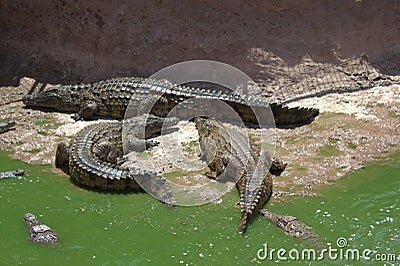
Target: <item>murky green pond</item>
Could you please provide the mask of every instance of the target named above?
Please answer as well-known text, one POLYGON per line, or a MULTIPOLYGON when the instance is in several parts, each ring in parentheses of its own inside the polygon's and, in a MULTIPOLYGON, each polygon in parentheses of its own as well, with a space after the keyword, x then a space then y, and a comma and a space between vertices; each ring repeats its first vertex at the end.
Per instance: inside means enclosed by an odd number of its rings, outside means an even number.
MULTIPOLYGON (((291 249, 301 250, 311 248, 306 242, 287 238, 277 227, 260 217, 253 222, 244 237, 238 234, 239 209, 234 206, 238 198, 237 191, 225 196, 222 204, 211 204, 195 207, 168 208, 145 193, 121 194, 108 194, 85 190, 72 184, 67 176, 59 176, 51 173, 50 167, 30 166, 8 158, 6 153, 0 152, 0 171, 22 168, 27 169, 27 175, 21 179, 0 180, 0 265, 15 265, 19 264, 38 265, 219 265, 241 265, 260 264, 271 264, 277 261, 284 262, 284 258, 279 259, 275 251, 272 258, 268 256, 263 260, 264 252, 259 252, 260 258, 256 254, 266 242, 269 250, 283 248, 288 251, 284 255, 293 263, 288 254, 291 249), (31 243, 27 238, 27 231, 23 222, 23 216, 27 211, 37 215, 41 221, 56 230, 62 238, 62 242, 57 246, 48 247, 31 243)), ((369 256, 374 259, 376 254, 383 254, 388 257, 391 253, 400 256, 400 162, 398 157, 391 164, 371 167, 348 176, 331 186, 323 190, 321 197, 311 199, 295 198, 288 202, 267 206, 274 212, 293 215, 314 228, 317 234, 334 248, 343 253, 350 248, 362 251, 367 248, 375 251, 369 256), (348 242, 346 247, 339 249, 336 242, 339 237, 343 237, 348 242)), ((361 264, 359 262, 330 259, 326 253, 323 263, 348 264, 361 264)), ((310 260, 299 260, 299 264, 309 264, 310 260)), ((400 257, 397 262, 391 261, 397 266, 400 262, 400 257)))

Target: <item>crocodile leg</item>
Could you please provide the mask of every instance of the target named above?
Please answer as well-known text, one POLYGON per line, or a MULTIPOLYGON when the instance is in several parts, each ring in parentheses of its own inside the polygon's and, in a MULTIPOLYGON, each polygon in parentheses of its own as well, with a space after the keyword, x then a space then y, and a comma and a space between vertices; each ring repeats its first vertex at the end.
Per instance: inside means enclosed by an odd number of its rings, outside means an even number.
POLYGON ((102 161, 108 162, 114 164, 116 164, 118 160, 122 157, 122 153, 114 144, 107 140, 105 140, 98 143, 93 146, 92 151, 95 156, 102 161))
POLYGON ((72 118, 76 121, 83 120, 88 120, 94 116, 95 116, 96 113, 98 109, 98 105, 94 102, 89 102, 84 104, 86 105, 80 109, 79 112, 73 115, 72 114, 72 118))
POLYGON ((148 148, 158 146, 159 142, 152 140, 145 139, 141 139, 133 135, 125 135, 123 146, 125 153, 128 153, 134 151, 138 152, 142 152, 148 148))

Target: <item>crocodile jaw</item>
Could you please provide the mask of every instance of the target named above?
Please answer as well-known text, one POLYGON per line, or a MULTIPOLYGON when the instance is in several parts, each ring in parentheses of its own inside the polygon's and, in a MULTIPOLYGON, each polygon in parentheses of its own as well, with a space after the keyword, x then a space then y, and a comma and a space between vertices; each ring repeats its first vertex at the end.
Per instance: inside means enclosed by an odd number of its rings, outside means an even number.
POLYGON ((55 88, 49 90, 23 96, 22 100, 26 107, 35 108, 45 108, 52 109, 58 111, 62 111, 75 112, 79 111, 80 107, 79 101, 72 99, 70 95, 61 89, 55 88))

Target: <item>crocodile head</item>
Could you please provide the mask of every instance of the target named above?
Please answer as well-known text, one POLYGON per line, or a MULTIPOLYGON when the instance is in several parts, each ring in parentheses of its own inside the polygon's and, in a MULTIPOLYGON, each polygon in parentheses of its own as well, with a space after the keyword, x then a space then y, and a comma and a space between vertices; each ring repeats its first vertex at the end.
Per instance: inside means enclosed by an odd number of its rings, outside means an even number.
POLYGON ((260 211, 261 215, 273 222, 277 226, 285 231, 288 224, 296 220, 297 220, 297 218, 292 216, 284 215, 273 213, 265 209, 260 211))
POLYGON ((175 117, 159 117, 152 114, 148 115, 144 115, 136 116, 123 119, 123 129, 122 134, 126 136, 130 135, 134 136, 138 138, 149 138, 158 135, 162 132, 162 129, 167 130, 171 127, 175 125, 179 122, 179 119, 175 117))
POLYGON ((175 125, 179 122, 179 119, 175 117, 165 117, 165 118, 152 115, 148 115, 147 117, 145 129, 146 133, 146 137, 150 137, 157 134, 161 133, 162 128, 166 129, 175 125))
POLYGON ((61 86, 55 86, 48 90, 43 91, 39 92, 29 95, 25 95, 22 99, 23 103, 28 107, 32 108, 45 109, 51 109, 56 111, 75 112, 79 112, 81 105, 80 96, 79 92, 75 90, 67 89, 61 86))

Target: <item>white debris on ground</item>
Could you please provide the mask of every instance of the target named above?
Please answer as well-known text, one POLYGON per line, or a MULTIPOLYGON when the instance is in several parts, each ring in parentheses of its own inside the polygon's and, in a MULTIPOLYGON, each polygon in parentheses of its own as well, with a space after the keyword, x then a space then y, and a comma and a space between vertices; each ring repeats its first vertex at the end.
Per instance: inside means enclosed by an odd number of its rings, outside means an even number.
POLYGON ((375 87, 359 91, 342 93, 332 93, 327 95, 303 99, 288 104, 289 107, 311 107, 319 109, 322 112, 328 112, 350 114, 354 114, 356 118, 360 119, 375 120, 380 120, 376 115, 370 113, 367 107, 371 107, 382 104, 400 103, 400 85, 390 85, 392 86, 380 87, 375 87))
POLYGON ((111 122, 116 120, 104 119, 89 121, 76 121, 71 118, 71 115, 58 113, 55 113, 55 117, 62 125, 57 128, 54 132, 56 136, 62 136, 71 137, 73 136, 82 129, 87 126, 93 124, 95 124, 103 122, 111 122))

